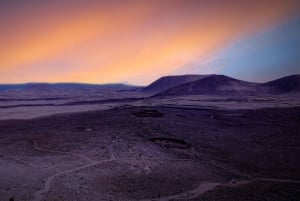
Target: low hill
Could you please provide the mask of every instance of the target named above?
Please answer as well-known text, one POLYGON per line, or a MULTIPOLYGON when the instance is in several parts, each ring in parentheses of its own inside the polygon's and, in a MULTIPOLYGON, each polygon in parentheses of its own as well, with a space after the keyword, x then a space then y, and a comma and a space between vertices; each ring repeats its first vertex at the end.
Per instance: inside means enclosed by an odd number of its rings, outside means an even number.
POLYGON ((189 95, 206 94, 211 95, 232 94, 230 95, 239 94, 249 94, 253 91, 254 87, 258 84, 254 83, 248 82, 235 79, 227 76, 221 75, 212 75, 202 79, 177 86, 157 94, 159 96, 172 96, 189 95))
POLYGON ((293 75, 285 77, 278 79, 262 84, 259 85, 255 87, 255 92, 262 93, 274 94, 291 93, 300 92, 300 74, 296 75, 293 75))
POLYGON ((152 83, 146 87, 141 90, 141 92, 151 94, 156 94, 164 91, 171 88, 187 83, 202 79, 211 75, 182 75, 178 76, 168 76, 162 77, 152 83))

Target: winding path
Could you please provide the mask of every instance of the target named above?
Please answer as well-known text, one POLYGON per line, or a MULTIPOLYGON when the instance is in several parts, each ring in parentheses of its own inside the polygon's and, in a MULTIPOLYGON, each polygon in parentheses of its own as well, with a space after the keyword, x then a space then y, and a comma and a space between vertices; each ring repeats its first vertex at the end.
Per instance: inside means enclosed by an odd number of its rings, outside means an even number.
MULTIPOLYGON (((52 181, 57 177, 65 174, 80 170, 87 168, 107 162, 125 160, 123 161, 130 160, 140 161, 151 160, 178 161, 194 161, 194 157, 187 159, 177 159, 155 158, 138 159, 136 158, 119 158, 113 148, 114 144, 114 140, 110 146, 109 145, 110 158, 108 159, 97 161, 91 159, 81 154, 69 152, 56 151, 52 150, 45 149, 38 146, 36 141, 34 141, 33 144, 35 150, 44 152, 66 154, 78 157, 86 160, 87 164, 74 168, 68 170, 62 171, 50 176, 45 180, 43 188, 42 188, 34 193, 34 197, 32 201, 41 201, 43 198, 43 194, 48 192, 50 190, 52 181)), ((244 180, 238 181, 234 184, 211 182, 201 182, 196 188, 182 193, 164 197, 158 198, 153 198, 141 200, 142 201, 169 201, 173 199, 185 200, 186 199, 192 199, 196 198, 206 192, 212 190, 218 186, 229 187, 236 187, 242 185, 260 181, 270 182, 289 183, 293 183, 300 184, 300 181, 296 180, 281 179, 267 178, 258 178, 250 180, 244 180)), ((223 169, 237 173, 237 172, 213 163, 212 165, 216 166, 223 169)))
POLYGON ((109 159, 105 160, 102 160, 97 162, 93 162, 82 166, 80 166, 76 168, 71 169, 57 173, 47 178, 45 182, 44 181, 44 186, 43 188, 39 190, 34 193, 34 197, 33 201, 38 201, 42 200, 43 197, 42 194, 48 192, 50 189, 52 181, 57 177, 61 175, 65 174, 79 170, 83 169, 96 165, 107 162, 114 160, 115 159, 109 159))
POLYGON ((137 161, 137 160, 141 161, 148 160, 153 160, 174 161, 191 161, 191 159, 176 159, 156 158, 139 159, 135 158, 119 158, 116 153, 115 153, 113 148, 114 144, 114 140, 112 143, 109 147, 110 153, 110 158, 105 160, 96 161, 89 158, 81 154, 69 152, 50 150, 43 148, 39 147, 36 141, 33 141, 33 145, 35 150, 43 152, 52 153, 66 154, 84 159, 88 162, 87 164, 74 168, 68 170, 62 171, 50 176, 45 180, 43 188, 42 188, 34 193, 34 199, 31 201, 41 201, 43 198, 43 194, 49 191, 50 190, 52 181, 57 177, 61 175, 62 175, 87 168, 107 162, 124 160, 123 161, 129 160, 127 161, 133 160, 137 161))
POLYGON ((245 180, 237 181, 236 184, 228 184, 213 182, 201 182, 196 188, 182 193, 169 196, 167 196, 159 198, 153 198, 141 200, 142 201, 169 201, 174 199, 179 200, 188 200, 196 198, 201 195, 219 186, 224 187, 236 187, 247 184, 255 182, 263 181, 268 182, 287 183, 291 183, 300 184, 300 181, 296 180, 279 179, 265 178, 256 178, 258 179, 249 180, 245 180))
MULTIPOLYGON (((159 198, 152 198, 141 200, 142 201, 169 201, 175 199, 180 200, 184 200, 188 199, 188 200, 196 198, 201 195, 219 186, 226 187, 235 187, 255 182, 270 182, 285 183, 289 183, 300 184, 299 180, 280 179, 270 178, 255 178, 253 179, 236 181, 236 183, 234 184, 226 183, 210 182, 206 181, 202 182, 195 188, 182 193, 163 197, 159 198)), ((206 164, 220 168, 228 172, 230 172, 236 175, 243 176, 247 176, 237 170, 232 169, 219 164, 215 161, 214 160, 210 160, 205 162, 208 163, 206 164)), ((194 160, 200 155, 195 149, 186 151, 188 153, 192 156, 192 160, 194 160)), ((185 160, 189 160, 187 159, 182 159, 185 160)))
POLYGON ((27 163, 17 158, 13 157, 8 157, 5 159, 13 161, 26 167, 28 167, 34 169, 36 168, 30 164, 27 163))
POLYGON ((52 181, 57 177, 61 175, 80 170, 93 166, 103 163, 111 161, 116 160, 115 154, 112 149, 113 143, 110 146, 110 159, 103 160, 97 161, 91 159, 81 154, 73 153, 69 152, 55 151, 42 148, 38 146, 36 141, 33 142, 34 148, 35 150, 44 152, 53 153, 67 154, 85 159, 87 162, 88 160, 88 164, 83 165, 75 168, 59 172, 53 175, 52 175, 45 180, 43 188, 42 188, 34 193, 34 199, 31 201, 41 201, 43 197, 43 194, 49 191, 50 190, 52 181))

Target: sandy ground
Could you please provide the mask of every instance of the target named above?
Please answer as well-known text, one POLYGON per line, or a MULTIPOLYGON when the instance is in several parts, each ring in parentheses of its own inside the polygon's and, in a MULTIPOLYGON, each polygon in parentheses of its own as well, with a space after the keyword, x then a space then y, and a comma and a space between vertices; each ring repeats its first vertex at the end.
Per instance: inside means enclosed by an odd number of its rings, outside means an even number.
POLYGON ((29 119, 41 117, 58 114, 69 113, 75 113, 87 111, 104 110, 106 110, 114 106, 112 105, 114 104, 104 104, 100 105, 89 105, 81 106, 83 105, 67 106, 40 106, 28 107, 24 106, 24 107, 2 108, 0 110, 0 120, 15 119, 29 119))
MULTIPOLYGON (((48 97, 38 98, 36 97, 37 100, 25 99, 16 99, 16 97, 10 101, 7 97, 0 96, 0 120, 15 119, 29 119, 52 115, 58 114, 82 112, 86 111, 105 110, 115 107, 140 106, 162 106, 175 108, 177 107, 182 108, 193 109, 202 108, 226 110, 247 109, 274 108, 279 108, 300 107, 300 94, 291 94, 293 95, 279 96, 247 96, 243 97, 239 96, 214 96, 200 95, 171 97, 160 97, 146 98, 139 96, 131 98, 135 100, 119 99, 110 99, 111 101, 103 99, 95 99, 94 95, 92 98, 78 97, 73 99, 69 97, 63 97, 58 100, 52 100, 52 95, 48 101, 48 97)), ((122 95, 125 97, 129 97, 129 95, 122 95)))
POLYGON ((298 97, 269 99, 254 97, 245 99, 214 97, 180 97, 175 100, 166 98, 114 103, 109 108, 109 104, 85 105, 72 106, 77 108, 69 110, 64 106, 57 110, 47 106, 37 107, 13 107, 0 109, 0 135, 0 200, 30 200, 34 201, 85 200, 159 201, 182 200, 189 201, 224 200, 247 200, 294 201, 300 199, 300 163, 299 159, 300 149, 300 110, 298 97), (5 116, 8 110, 17 110, 14 116, 5 116), (46 115, 67 112, 67 114, 46 115))

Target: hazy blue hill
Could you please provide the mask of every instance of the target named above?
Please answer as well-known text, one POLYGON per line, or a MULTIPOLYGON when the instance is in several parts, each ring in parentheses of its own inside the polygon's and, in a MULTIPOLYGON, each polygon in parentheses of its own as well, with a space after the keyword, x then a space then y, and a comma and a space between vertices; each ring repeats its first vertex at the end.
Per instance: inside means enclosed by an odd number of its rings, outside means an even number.
POLYGON ((101 89, 122 90, 132 90, 140 88, 140 87, 116 83, 117 84, 94 84, 74 83, 26 83, 24 84, 0 84, 0 91, 9 90, 52 90, 64 88, 69 89, 82 89, 86 88, 95 89, 101 89))

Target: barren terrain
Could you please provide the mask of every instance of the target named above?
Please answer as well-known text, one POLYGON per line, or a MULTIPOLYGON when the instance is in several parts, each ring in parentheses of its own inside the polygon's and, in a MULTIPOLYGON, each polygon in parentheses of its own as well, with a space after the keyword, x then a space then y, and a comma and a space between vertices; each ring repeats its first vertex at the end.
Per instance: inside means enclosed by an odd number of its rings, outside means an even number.
MULTIPOLYGON (((22 106, 17 109, 29 110, 33 115, 27 118, 17 118, 18 116, 5 116, 3 112, 8 112, 17 107, 1 109, 0 131, 1 135, 0 158, 0 200, 30 200, 34 201, 83 200, 137 200, 141 201, 194 200, 267 200, 290 201, 298 200, 300 196, 300 163, 299 159, 300 149, 300 110, 298 98, 282 98, 250 97, 246 98, 226 97, 209 97, 185 96, 177 99, 159 98, 143 99, 115 102, 111 107, 101 108, 101 103, 94 104, 93 111, 81 112, 90 107, 90 104, 79 104, 78 107, 83 109, 70 113, 61 106, 60 114, 42 117, 42 112, 32 112, 35 107, 22 106)), ((51 106, 40 106, 46 108, 51 106)))

